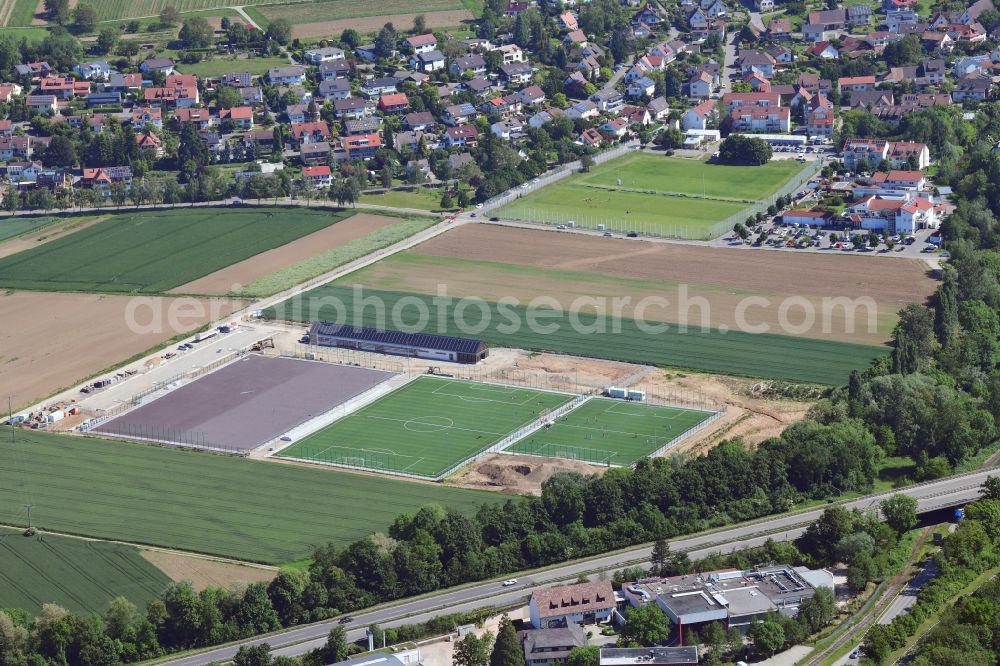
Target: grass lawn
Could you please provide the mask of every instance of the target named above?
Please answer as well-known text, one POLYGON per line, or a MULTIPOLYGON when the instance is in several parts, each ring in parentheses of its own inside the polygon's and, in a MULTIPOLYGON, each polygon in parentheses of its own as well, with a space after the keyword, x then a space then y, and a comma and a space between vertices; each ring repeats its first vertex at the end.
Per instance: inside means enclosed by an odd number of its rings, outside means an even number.
POLYGON ((358 203, 383 206, 391 208, 410 208, 431 211, 442 210, 440 205, 441 199, 441 193, 440 189, 422 188, 411 190, 391 190, 381 194, 362 194, 358 203))
POLYGON ((124 596, 141 608, 158 596, 171 580, 162 571, 144 559, 136 548, 120 544, 49 535, 26 537, 19 531, 1 529, 0 534, 0 607, 24 609, 33 614, 40 612, 42 604, 54 603, 82 615, 103 614, 111 600, 118 596, 124 596))
POLYGON ((7 22, 7 26, 30 26, 34 17, 35 11, 39 3, 35 0, 6 0, 5 4, 13 3, 13 8, 7 22))
POLYGON ((16 444, 4 443, 0 450, 0 524, 25 525, 24 504, 32 503, 32 523, 40 528, 276 564, 308 558, 316 547, 332 541, 341 547, 372 532, 385 530, 399 513, 412 512, 429 503, 439 503, 472 515, 482 503, 506 499, 500 494, 323 469, 308 468, 186 450, 18 430, 16 444))
POLYGON ((434 478, 461 462, 491 446, 518 428, 537 419, 543 411, 553 409, 573 399, 571 395, 433 377, 420 377, 366 407, 343 418, 281 452, 282 457, 364 467, 370 469, 401 472, 434 478))
POLYGON ((244 12, 254 20, 261 28, 266 30, 270 23, 270 22, 255 6, 244 6, 244 12))
POLYGON ((351 212, 295 209, 233 209, 209 207, 150 212, 125 212, 113 215, 108 220, 34 248, 0 259, 0 286, 25 290, 154 293, 163 292, 323 228, 348 216, 351 212))
POLYGON ((667 443, 710 417, 711 412, 661 406, 606 398, 596 398, 589 400, 556 421, 550 426, 508 447, 508 451, 542 456, 567 458, 625 466, 653 453, 667 443))
POLYGON ((0 242, 40 228, 55 221, 55 218, 49 217, 14 217, 0 220, 0 242))
POLYGON ((414 304, 419 300, 434 323, 440 314, 441 328, 435 327, 433 333, 471 337, 469 332, 495 346, 568 354, 742 376, 773 378, 838 386, 846 382, 851 370, 866 368, 873 359, 886 354, 886 348, 796 337, 694 328, 684 333, 673 327, 653 333, 645 324, 629 319, 609 319, 602 324, 593 314, 558 311, 528 312, 526 307, 483 301, 483 307, 464 307, 460 323, 455 316, 455 300, 402 292, 365 290, 364 296, 381 300, 385 308, 367 307, 351 311, 355 296, 353 288, 334 284, 316 288, 265 310, 265 317, 305 322, 317 319, 337 320, 338 312, 333 303, 344 304, 350 313, 347 323, 419 330, 421 313, 414 304), (399 317, 385 317, 380 314, 395 312, 401 298, 408 307, 399 308, 399 317), (556 326, 551 332, 543 327, 556 326))
POLYGON ((559 224, 571 220, 590 229, 602 223, 610 230, 622 232, 631 230, 698 239, 719 235, 713 227, 755 202, 769 197, 793 176, 803 170, 802 166, 792 161, 775 161, 760 167, 730 166, 636 152, 595 167, 589 173, 575 174, 520 199, 500 209, 499 216, 559 224))
POLYGON ((462 0, 397 0, 389 6, 374 5, 366 0, 328 0, 284 5, 268 3, 257 8, 257 12, 269 20, 286 17, 292 24, 299 24, 367 17, 388 14, 427 13, 438 11, 459 10, 466 8, 462 0))
POLYGON ((215 58, 193 64, 178 64, 178 71, 187 74, 194 74, 200 77, 216 77, 232 72, 244 71, 257 75, 264 75, 270 68, 288 65, 287 57, 257 57, 253 58, 215 58))

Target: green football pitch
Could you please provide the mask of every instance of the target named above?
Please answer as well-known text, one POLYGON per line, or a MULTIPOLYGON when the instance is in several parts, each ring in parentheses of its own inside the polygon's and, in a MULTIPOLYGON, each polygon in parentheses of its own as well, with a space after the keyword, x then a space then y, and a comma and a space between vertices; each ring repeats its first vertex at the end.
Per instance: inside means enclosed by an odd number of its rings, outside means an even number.
POLYGON ((788 182, 811 168, 790 160, 774 161, 761 166, 732 166, 684 158, 659 156, 646 152, 634 152, 594 167, 587 173, 574 174, 507 204, 498 211, 498 216, 552 224, 573 220, 576 225, 593 229, 600 223, 608 230, 621 232, 634 231, 696 239, 711 239, 729 230, 733 223, 721 224, 757 202, 766 201, 788 182))
POLYGON ((555 421, 549 426, 514 444, 506 450, 510 452, 552 457, 570 458, 598 464, 628 465, 655 452, 668 442, 713 416, 712 412, 654 405, 607 398, 593 398, 555 421))
POLYGON ((529 389, 426 376, 408 383, 373 403, 337 421, 280 452, 280 457, 335 464, 436 478, 457 464, 492 446, 514 431, 571 400, 572 395, 529 389))

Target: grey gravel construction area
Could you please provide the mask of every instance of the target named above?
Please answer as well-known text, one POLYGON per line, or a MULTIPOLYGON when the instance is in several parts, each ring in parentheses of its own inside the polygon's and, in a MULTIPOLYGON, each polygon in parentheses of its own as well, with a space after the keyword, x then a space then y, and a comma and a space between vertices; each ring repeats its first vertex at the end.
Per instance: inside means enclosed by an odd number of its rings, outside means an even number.
POLYGON ((304 360, 249 355, 95 428, 99 433, 243 453, 258 447, 300 424, 331 410, 394 376, 389 372, 304 360))

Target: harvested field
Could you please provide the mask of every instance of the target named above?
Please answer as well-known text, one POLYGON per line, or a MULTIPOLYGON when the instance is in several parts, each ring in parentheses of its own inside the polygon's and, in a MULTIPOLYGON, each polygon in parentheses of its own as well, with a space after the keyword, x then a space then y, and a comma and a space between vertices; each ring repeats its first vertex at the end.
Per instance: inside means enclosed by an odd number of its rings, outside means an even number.
POLYGON ((270 582, 278 571, 268 568, 247 566, 174 552, 155 550, 141 550, 141 555, 145 560, 152 564, 174 581, 190 581, 197 591, 210 587, 229 589, 240 588, 255 582, 270 582))
MULTIPOLYGON (((410 26, 417 15, 423 13, 429 28, 458 26, 475 18, 469 10, 456 10, 421 12, 348 18, 318 22, 298 23, 293 24, 292 35, 296 38, 305 38, 326 37, 338 35, 345 29, 353 28, 362 33, 375 33, 388 21, 397 26, 410 26)), ((267 15, 274 14, 273 18, 279 18, 283 14, 277 6, 272 12, 263 12, 267 15)), ((315 10, 315 5, 309 6, 315 10)))
POLYGON ((242 453, 255 448, 305 422, 327 412, 393 376, 390 372, 293 359, 249 355, 100 425, 96 432, 140 439, 182 444, 242 453))
MULTIPOLYGON (((126 315, 133 298, 124 296, 48 293, 7 292, 0 295, 0 384, 17 392, 13 396, 15 406, 29 404, 160 344, 178 334, 192 331, 207 323, 224 317, 239 308, 239 302, 231 299, 182 299, 188 306, 199 305, 202 313, 177 318, 177 327, 171 326, 166 315, 160 331, 132 331, 128 325, 126 315)), ((143 304, 166 314, 177 299, 142 297, 143 304)))
MULTIPOLYGON (((704 320, 709 327, 741 331, 744 325, 766 324, 769 332, 784 334, 780 305, 785 297, 794 297, 798 303, 807 302, 817 316, 812 326, 790 333, 794 336, 881 346, 888 338, 902 303, 872 303, 873 327, 869 329, 868 310, 859 310, 853 326, 845 308, 833 308, 823 317, 824 296, 752 291, 736 287, 724 288, 693 283, 671 282, 615 277, 581 271, 562 271, 491 262, 406 254, 398 254, 352 275, 350 283, 363 285, 367 289, 390 289, 395 291, 436 294, 440 288, 446 288, 449 295, 474 297, 496 302, 503 298, 514 298, 524 305, 538 298, 555 299, 565 311, 593 312, 597 307, 610 315, 617 309, 613 299, 625 297, 631 300, 621 303, 620 316, 653 321, 701 326, 704 320), (749 308, 743 325, 738 315, 740 306, 750 296, 770 298, 770 306, 749 308), (705 308, 685 305, 703 301, 708 304, 705 308), (662 306, 652 299, 667 299, 662 306)), ((798 323, 799 317, 788 316, 788 320, 798 323)))
POLYGON ((428 256, 451 257, 602 274, 610 276, 696 284, 749 291, 835 297, 869 295, 878 302, 899 303, 924 302, 936 287, 936 281, 929 276, 926 264, 919 260, 836 255, 781 253, 749 250, 745 251, 670 243, 637 242, 633 240, 600 238, 581 234, 560 234, 548 231, 479 224, 464 225, 419 245, 409 252, 428 256))
POLYGON ((267 251, 180 286, 171 291, 176 293, 222 295, 238 290, 258 279, 271 274, 324 251, 362 237, 391 224, 399 222, 398 218, 360 213, 347 219, 279 247, 267 251))

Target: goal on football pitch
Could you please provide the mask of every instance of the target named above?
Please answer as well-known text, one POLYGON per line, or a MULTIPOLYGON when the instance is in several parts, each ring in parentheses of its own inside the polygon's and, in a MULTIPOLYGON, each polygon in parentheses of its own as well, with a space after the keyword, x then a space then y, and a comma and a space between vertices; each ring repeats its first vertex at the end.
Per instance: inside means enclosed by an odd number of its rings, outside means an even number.
POLYGON ((529 455, 577 460, 593 464, 608 465, 614 464, 614 458, 619 455, 617 451, 557 443, 534 437, 530 437, 517 443, 516 453, 529 455))
POLYGON ((359 448, 335 445, 315 445, 304 444, 295 457, 299 459, 343 466, 390 472, 403 473, 421 461, 420 457, 405 455, 386 449, 379 449, 359 448))

